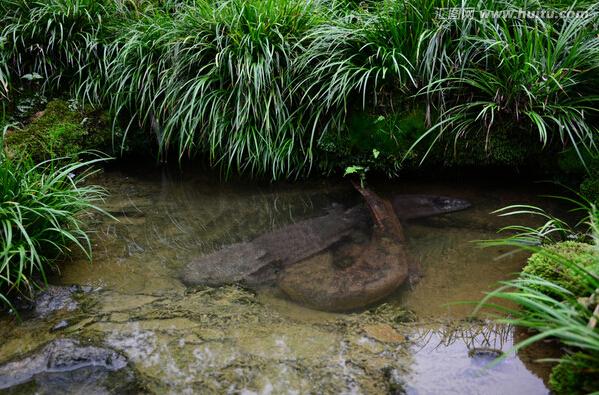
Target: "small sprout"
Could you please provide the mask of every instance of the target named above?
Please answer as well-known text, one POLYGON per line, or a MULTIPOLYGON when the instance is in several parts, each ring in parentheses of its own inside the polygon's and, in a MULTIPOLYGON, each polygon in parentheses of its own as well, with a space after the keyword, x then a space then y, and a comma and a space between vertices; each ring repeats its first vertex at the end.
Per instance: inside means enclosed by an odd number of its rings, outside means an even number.
POLYGON ((368 172, 369 168, 364 166, 354 165, 355 166, 350 166, 346 167, 344 175, 344 177, 348 175, 357 174, 359 175, 361 187, 364 188, 366 177, 366 173, 368 172))
POLYGON ((365 171, 365 167, 361 166, 348 166, 345 170, 344 176, 350 175, 353 174, 358 174, 365 171))
POLYGON ((21 78, 29 81, 42 79, 43 78, 40 74, 33 72, 35 73, 29 73, 22 76, 21 78))

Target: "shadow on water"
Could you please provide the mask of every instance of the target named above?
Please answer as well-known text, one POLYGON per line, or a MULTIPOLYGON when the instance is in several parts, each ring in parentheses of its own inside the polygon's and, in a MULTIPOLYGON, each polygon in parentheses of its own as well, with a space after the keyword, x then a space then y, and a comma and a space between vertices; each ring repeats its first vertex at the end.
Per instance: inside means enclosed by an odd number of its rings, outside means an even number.
MULTIPOLYGON (((324 215, 337 206, 350 207, 361 200, 346 181, 310 181, 299 184, 257 185, 236 182, 224 183, 202 174, 115 170, 99 175, 97 181, 112 193, 103 206, 118 220, 94 216, 89 221, 94 233, 94 261, 91 265, 81 256, 63 264, 61 274, 52 280, 57 285, 77 284, 89 288, 72 296, 78 307, 30 317, 20 325, 9 317, 0 318, 0 365, 33 355, 56 338, 83 340, 109 348, 128 360, 127 374, 88 367, 39 373, 27 382, 13 386, 10 393, 34 393, 40 389, 70 392, 96 385, 100 393, 120 393, 133 387, 133 392, 173 392, 254 393, 309 392, 332 393, 372 393, 405 392, 413 394, 459 393, 546 393, 547 367, 532 360, 556 352, 550 347, 536 347, 531 355, 519 352, 489 370, 483 369, 497 352, 509 350, 517 333, 513 328, 489 322, 473 322, 465 319, 473 307, 450 303, 478 299, 499 281, 510 277, 524 265, 526 256, 501 248, 479 249, 471 240, 494 238, 496 230, 514 220, 492 216, 488 213, 505 205, 524 202, 548 204, 538 198, 543 188, 409 181, 377 188, 384 194, 421 193, 459 197, 472 202, 470 210, 407 221, 404 225, 411 255, 420 262, 424 276, 414 287, 403 287, 379 306, 350 313, 335 313, 313 310, 292 302, 272 283, 251 290, 229 285, 218 287, 186 287, 181 280, 181 271, 188 262, 233 243, 248 242, 263 234, 303 220, 324 215), (135 385, 117 386, 122 377, 135 377, 135 385)), ((522 218, 525 223, 534 224, 534 218, 522 218)))

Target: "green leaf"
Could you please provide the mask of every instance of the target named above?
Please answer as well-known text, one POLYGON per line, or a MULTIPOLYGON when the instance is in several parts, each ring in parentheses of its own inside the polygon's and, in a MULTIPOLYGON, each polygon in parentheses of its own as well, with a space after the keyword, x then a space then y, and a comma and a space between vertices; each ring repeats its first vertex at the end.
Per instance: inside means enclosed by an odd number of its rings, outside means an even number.
POLYGON ((44 78, 39 74, 34 72, 35 73, 29 73, 22 76, 21 78, 24 79, 31 81, 34 80, 39 80, 44 78))
POLYGON ((348 166, 345 170, 344 176, 355 174, 363 173, 365 170, 365 168, 366 167, 354 165, 356 166, 348 166))

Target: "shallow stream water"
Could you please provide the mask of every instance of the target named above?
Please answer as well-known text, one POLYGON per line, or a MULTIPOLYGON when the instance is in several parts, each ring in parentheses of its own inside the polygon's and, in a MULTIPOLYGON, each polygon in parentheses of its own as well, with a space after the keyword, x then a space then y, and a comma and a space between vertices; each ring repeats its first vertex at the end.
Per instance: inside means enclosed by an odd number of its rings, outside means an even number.
POLYGON ((122 170, 101 173, 95 181, 111 192, 103 206, 115 219, 94 215, 89 221, 93 234, 93 264, 81 255, 61 265, 61 273, 50 280, 56 286, 78 285, 58 311, 26 313, 22 323, 9 316, 0 317, 0 393, 216 393, 271 394, 285 393, 548 394, 546 383, 549 366, 535 362, 536 358, 554 355, 556 351, 548 344, 512 355, 493 367, 488 366, 498 351, 506 351, 526 333, 485 319, 468 318, 474 306, 454 303, 478 300, 501 280, 512 277, 525 263, 526 255, 503 248, 480 248, 472 241, 497 237, 496 229, 515 222, 534 224, 534 218, 500 218, 490 212, 513 203, 551 204, 538 196, 544 189, 511 185, 404 181, 376 188, 383 194, 422 193, 463 198, 473 203, 469 210, 408 221, 404 224, 411 256, 421 264, 423 277, 415 286, 405 286, 378 305, 350 313, 330 313, 311 309, 289 301, 275 285, 250 290, 236 285, 217 287, 186 287, 181 280, 181 269, 191 260, 230 244, 252 239, 264 233, 301 220, 325 214, 336 205, 348 206, 361 200, 345 180, 259 186, 237 182, 225 183, 202 173, 122 170), (124 369, 110 362, 81 364, 64 369, 52 362, 19 378, 7 372, 8 363, 32 366, 31 358, 57 339, 69 339, 84 347, 104 347, 127 359, 124 369))

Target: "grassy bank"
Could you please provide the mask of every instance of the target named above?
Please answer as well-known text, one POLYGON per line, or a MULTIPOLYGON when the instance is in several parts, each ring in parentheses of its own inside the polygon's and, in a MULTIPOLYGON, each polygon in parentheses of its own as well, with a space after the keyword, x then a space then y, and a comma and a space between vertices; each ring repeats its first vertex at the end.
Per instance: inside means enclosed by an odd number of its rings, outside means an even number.
POLYGON ((99 160, 61 164, 62 160, 52 160, 37 164, 26 158, 12 158, 6 155, 5 150, 0 150, 0 308, 10 306, 11 301, 18 297, 29 298, 38 289, 44 286, 48 275, 55 267, 56 260, 69 254, 73 248, 80 249, 91 258, 91 245, 87 234, 84 230, 81 214, 90 210, 98 210, 94 204, 104 197, 104 192, 97 187, 84 185, 84 181, 88 174, 83 170, 99 160))
POLYGON ((522 272, 517 279, 504 282, 501 287, 487 296, 479 305, 499 310, 501 321, 529 329, 532 333, 528 338, 515 346, 515 351, 541 340, 558 340, 564 351, 564 356, 555 362, 560 362, 553 368, 549 384, 557 394, 579 394, 594 393, 599 386, 599 281, 599 211, 592 202, 586 200, 576 208, 587 213, 577 227, 570 227, 563 221, 548 215, 539 209, 528 206, 519 206, 503 211, 503 215, 526 214, 539 214, 547 217, 547 222, 540 228, 509 227, 517 233, 507 239, 490 242, 494 245, 511 245, 533 252, 522 272), (496 300, 509 301, 518 308, 507 308, 495 303, 496 300))
MULTIPOLYGON (((304 176, 312 172, 336 171, 347 162, 358 164, 370 160, 365 149, 379 151, 383 170, 395 174, 415 140, 422 143, 407 156, 410 163, 418 163, 428 154, 443 162, 464 150, 495 163, 524 167, 532 151, 550 159, 566 147, 583 157, 586 151, 596 155, 595 135, 597 130, 599 45, 596 22, 596 6, 580 2, 575 7, 589 11, 587 16, 579 18, 494 18, 477 15, 470 19, 443 18, 438 10, 461 6, 453 0, 370 1, 364 2, 325 0, 120 1, 56 0, 41 2, 2 0, 0 6, 4 24, 0 32, 0 87, 5 107, 20 90, 35 88, 51 93, 68 91, 82 101, 110 109, 118 125, 125 129, 124 142, 140 129, 146 132, 135 137, 158 143, 162 154, 178 157, 203 156, 225 170, 276 178, 304 176), (370 131, 380 130, 387 140, 367 147, 351 143, 370 131), (392 120, 374 125, 352 128, 354 118, 392 120), (419 111, 418 125, 408 130, 397 125, 419 111), (514 141, 526 141, 525 147, 512 148, 514 141)), ((479 10, 542 9, 566 10, 570 6, 558 3, 470 1, 462 6, 479 10)))

